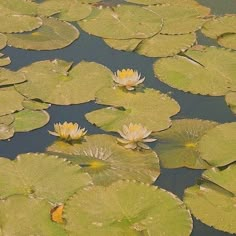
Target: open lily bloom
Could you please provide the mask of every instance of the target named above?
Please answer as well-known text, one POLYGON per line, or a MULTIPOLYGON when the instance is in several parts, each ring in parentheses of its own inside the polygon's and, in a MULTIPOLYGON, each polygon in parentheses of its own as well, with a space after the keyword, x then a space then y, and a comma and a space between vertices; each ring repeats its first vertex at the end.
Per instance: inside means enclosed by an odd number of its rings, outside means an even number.
POLYGON ((141 79, 140 80, 141 75, 137 71, 130 69, 122 69, 121 71, 119 70, 113 75, 113 79, 118 86, 120 86, 124 87, 128 90, 134 90, 134 86, 135 87, 141 83, 145 80, 145 77, 141 79))
POLYGON ((138 148, 149 149, 149 146, 146 145, 145 142, 151 142, 156 141, 156 139, 150 138, 148 138, 152 131, 146 130, 148 129, 140 124, 136 124, 130 123, 128 126, 123 124, 122 131, 118 131, 122 138, 123 139, 119 138, 116 140, 122 144, 124 144, 124 147, 130 149, 134 149, 138 148))
POLYGON ((61 138, 62 139, 67 140, 65 141, 78 140, 80 139, 88 132, 84 129, 86 128, 80 128, 78 124, 76 123, 71 123, 73 122, 67 123, 69 122, 64 122, 63 124, 59 123, 54 124, 54 128, 55 132, 49 131, 50 134, 61 138))

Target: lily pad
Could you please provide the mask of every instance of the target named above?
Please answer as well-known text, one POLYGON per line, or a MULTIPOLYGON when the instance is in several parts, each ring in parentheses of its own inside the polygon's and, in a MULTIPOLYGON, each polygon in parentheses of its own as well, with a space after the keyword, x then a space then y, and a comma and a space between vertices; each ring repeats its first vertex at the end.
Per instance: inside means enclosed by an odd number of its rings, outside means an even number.
POLYGON ((233 113, 236 114, 236 92, 230 92, 226 94, 225 99, 227 104, 230 108, 233 113))
POLYGON ((148 129, 154 131, 158 131, 163 130, 169 127, 171 123, 170 117, 174 115, 180 111, 180 107, 176 101, 165 94, 162 94, 160 91, 152 89, 146 89, 142 92, 135 92, 137 91, 129 92, 125 91, 117 87, 113 89, 109 88, 101 89, 96 95, 98 104, 114 106, 114 108, 105 108, 97 110, 91 112, 86 114, 86 119, 90 122, 107 131, 117 131, 121 129, 123 125, 126 125, 133 122, 140 123, 148 129))
POLYGON ((38 111, 28 110, 26 109, 19 112, 15 113, 14 114, 15 119, 13 125, 16 132, 25 132, 40 128, 44 126, 49 122, 50 118, 49 114, 45 111, 38 111))
POLYGON ((167 130, 154 134, 154 137, 158 139, 158 143, 155 149, 159 155, 161 164, 164 168, 173 168, 186 167, 194 169, 205 169, 210 167, 205 161, 201 159, 200 155, 197 149, 197 145, 202 136, 209 130, 216 126, 218 123, 205 120, 189 119, 183 119, 181 120, 174 120, 171 127, 167 130))
POLYGON ((3 123, 2 125, 0 122, 0 140, 6 140, 12 137, 13 137, 14 133, 14 127, 12 125, 8 125, 3 123))
POLYGON ((26 79, 23 73, 16 72, 8 70, 9 69, 0 68, 0 87, 3 86, 7 85, 11 85, 24 82, 26 79))
POLYGON ((4 235, 18 236, 33 235, 49 235, 66 236, 67 234, 61 226, 51 221, 49 216, 50 208, 52 207, 47 201, 39 199, 30 198, 20 195, 16 196, 13 196, 1 201, 0 202, 1 227, 1 234, 4 235))
POLYGON ((13 123, 15 118, 14 117, 11 113, 10 115, 0 116, 0 124, 4 124, 9 125, 13 123))
POLYGON ((85 188, 81 190, 66 202, 64 210, 64 217, 67 221, 65 228, 69 231, 71 236, 90 235, 96 235, 100 236, 111 235, 148 235, 152 236, 169 235, 178 235, 185 236, 190 235, 192 228, 192 220, 190 215, 184 204, 173 194, 159 188, 141 183, 126 181, 119 181, 108 187, 97 186, 85 188))
MULTIPOLYGON (((8 57, 4 57, 4 54, 0 53, 0 67, 3 66, 9 65, 11 63, 11 59, 8 57)), ((0 80, 1 81, 1 78, 0 80)), ((1 85, 1 82, 0 83, 1 85)))
POLYGON ((236 53, 222 48, 206 47, 201 50, 191 49, 186 52, 184 56, 177 56, 170 58, 164 58, 157 61, 154 65, 154 71, 156 76, 162 81, 175 88, 188 92, 205 95, 218 96, 225 95, 230 89, 236 88, 236 73, 235 69, 236 65, 236 53))
POLYGON ((78 23, 82 29, 90 34, 105 38, 121 39, 140 38, 145 38, 150 37, 157 33, 161 30, 161 18, 156 14, 141 7, 133 5, 122 5, 119 7, 98 9, 94 9, 90 16, 83 20, 78 22, 78 23))
POLYGON ((80 167, 71 165, 63 160, 51 155, 32 153, 18 155, 15 161, 4 158, 0 158, 0 181, 1 185, 0 194, 1 198, 5 198, 15 194, 32 195, 49 200, 49 201, 58 203, 63 202, 77 190, 91 183, 90 177, 87 174, 80 171, 80 167))
POLYGON ((49 104, 41 102, 34 100, 25 100, 22 102, 22 106, 23 105, 25 109, 32 110, 42 110, 47 109, 52 105, 50 104, 49 104))
POLYGON ((235 204, 236 200, 235 195, 235 187, 236 185, 235 178, 236 171, 235 164, 230 166, 224 170, 218 170, 214 168, 203 173, 203 178, 206 178, 206 181, 204 180, 199 184, 186 189, 184 196, 184 201, 193 214, 196 218, 201 220, 202 222, 219 230, 225 231, 233 234, 236 233, 236 228, 235 221, 236 215, 235 204))
POLYGON ((196 35, 192 33, 193 34, 175 35, 166 35, 158 34, 150 38, 146 39, 143 40, 138 46, 135 50, 137 53, 150 57, 163 57, 172 56, 181 52, 185 51, 193 45, 196 41, 196 35))
POLYGON ((142 40, 140 39, 125 39, 121 40, 113 39, 104 39, 105 43, 112 48, 119 50, 130 51, 136 50, 135 49, 139 44, 142 40))
POLYGON ((22 110, 23 108, 22 103, 24 99, 24 97, 17 92, 13 87, 4 88, 1 88, 0 91, 0 116, 1 116, 13 113, 13 112, 22 110))
POLYGON ((38 10, 38 14, 40 15, 49 16, 57 14, 56 17, 57 17, 62 20, 67 21, 77 21, 85 18, 91 13, 92 9, 91 5, 85 4, 79 0, 72 0, 68 1, 60 0, 51 0, 49 1, 45 1, 40 4, 39 5, 38 10))
POLYGON ((95 92, 105 86, 108 86, 112 84, 112 72, 107 68, 100 64, 92 62, 81 62, 72 68, 71 67, 72 63, 60 60, 51 61, 47 60, 45 61, 39 61, 21 69, 20 71, 24 73, 28 81, 22 84, 16 85, 16 89, 26 97, 32 99, 39 99, 45 102, 55 104, 61 105, 78 104, 87 102, 95 99, 95 92))
POLYGON ((0 14, 0 22, 1 20, 0 31, 2 33, 19 33, 27 31, 31 31, 38 28, 42 25, 42 21, 41 18, 37 17, 30 16, 24 15, 10 15, 0 14))
POLYGON ((203 159, 207 161, 210 165, 215 166, 224 166, 233 162, 236 161, 236 122, 230 122, 232 123, 227 123, 220 125, 217 126, 209 131, 201 138, 198 149, 202 158, 203 159))
MULTIPOLYGON (((72 25, 66 22, 64 22, 54 18, 42 18, 43 24, 40 28, 32 32, 21 34, 7 34, 8 40, 8 45, 18 48, 28 49, 35 50, 51 50, 63 48, 69 45, 79 37, 79 31, 72 25)), ((1 32, 1 27, 0 30, 1 32)))
POLYGON ((232 34, 228 33, 230 34, 224 34, 217 39, 219 40, 217 40, 219 44, 220 45, 226 48, 228 48, 236 50, 236 33, 234 34, 232 34))
POLYGON ((57 141, 51 146, 47 150, 54 153, 60 157, 62 157, 70 161, 74 164, 77 164, 81 166, 83 171, 88 172, 96 185, 108 185, 115 181, 122 179, 135 179, 135 180, 147 183, 153 183, 160 174, 159 161, 155 152, 148 150, 140 151, 128 150, 118 144, 115 137, 108 135, 93 135, 85 137, 86 141, 81 143, 75 143, 72 145, 61 141, 57 141))
POLYGON ((0 49, 3 49, 7 44, 7 37, 3 34, 0 33, 0 49))

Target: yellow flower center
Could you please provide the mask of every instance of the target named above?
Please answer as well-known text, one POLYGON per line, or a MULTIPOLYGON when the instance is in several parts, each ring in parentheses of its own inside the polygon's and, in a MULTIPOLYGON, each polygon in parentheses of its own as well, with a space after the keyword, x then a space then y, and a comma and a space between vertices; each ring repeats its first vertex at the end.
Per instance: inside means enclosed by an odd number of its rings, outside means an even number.
POLYGON ((118 71, 117 74, 120 79, 124 79, 128 77, 130 77, 134 75, 135 71, 131 69, 122 69, 122 71, 118 71))
POLYGON ((139 125, 135 124, 135 125, 129 127, 129 130, 133 132, 138 131, 140 131, 142 127, 139 125))
POLYGON ((102 168, 104 165, 104 163, 97 161, 92 161, 90 164, 90 168, 95 169, 102 168))
POLYGON ((197 144, 198 143, 194 143, 190 142, 191 143, 187 143, 186 142, 185 147, 190 148, 196 148, 197 144))

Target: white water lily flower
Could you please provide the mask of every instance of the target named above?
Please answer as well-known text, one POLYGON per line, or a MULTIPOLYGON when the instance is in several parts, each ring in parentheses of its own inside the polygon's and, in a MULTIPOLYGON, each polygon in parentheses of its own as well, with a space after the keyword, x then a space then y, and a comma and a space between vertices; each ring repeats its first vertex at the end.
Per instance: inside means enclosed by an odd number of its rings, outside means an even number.
POLYGON ((134 70, 130 69, 122 69, 121 71, 119 70, 113 75, 113 79, 118 85, 119 86, 125 87, 128 90, 134 90, 134 86, 135 87, 141 83, 145 80, 145 77, 141 79, 140 80, 141 74, 138 74, 138 72, 134 70))
POLYGON ((146 130, 148 129, 140 124, 135 124, 131 123, 127 126, 128 125, 123 125, 122 130, 117 132, 122 136, 123 139, 118 138, 117 140, 122 144, 124 144, 124 147, 130 149, 134 149, 138 148, 149 149, 149 146, 145 145, 144 142, 152 142, 157 140, 152 138, 147 138, 151 133, 153 131, 146 130))
POLYGON ((76 123, 71 123, 73 122, 67 123, 69 122, 64 122, 63 124, 59 123, 54 124, 54 128, 55 132, 49 131, 50 134, 61 138, 67 141, 78 140, 82 138, 87 132, 85 129, 86 128, 80 128, 78 124, 76 123))

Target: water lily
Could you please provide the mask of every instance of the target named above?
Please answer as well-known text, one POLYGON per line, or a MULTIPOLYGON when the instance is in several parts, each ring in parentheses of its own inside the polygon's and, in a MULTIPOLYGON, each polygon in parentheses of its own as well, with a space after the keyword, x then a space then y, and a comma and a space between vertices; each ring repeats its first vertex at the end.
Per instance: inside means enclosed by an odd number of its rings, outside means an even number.
POLYGON ((124 144, 124 147, 130 149, 134 149, 138 148, 149 149, 149 146, 146 145, 145 142, 152 142, 157 140, 152 138, 147 138, 151 133, 153 131, 149 131, 147 128, 140 124, 136 124, 130 123, 128 126, 124 124, 121 131, 118 131, 122 138, 123 139, 119 138, 116 140, 122 144, 124 144))
POLYGON ((78 140, 82 138, 87 132, 85 129, 86 128, 80 128, 78 124, 76 123, 71 123, 73 122, 67 123, 69 122, 64 122, 63 124, 59 123, 54 124, 54 128, 55 132, 49 131, 50 134, 61 138, 67 141, 78 140))
POLYGON ((122 69, 121 71, 119 70, 113 75, 113 79, 117 84, 119 86, 124 87, 128 90, 134 90, 134 86, 135 87, 141 83, 145 80, 145 77, 144 77, 141 79, 140 80, 141 75, 136 70, 128 69, 122 69))

